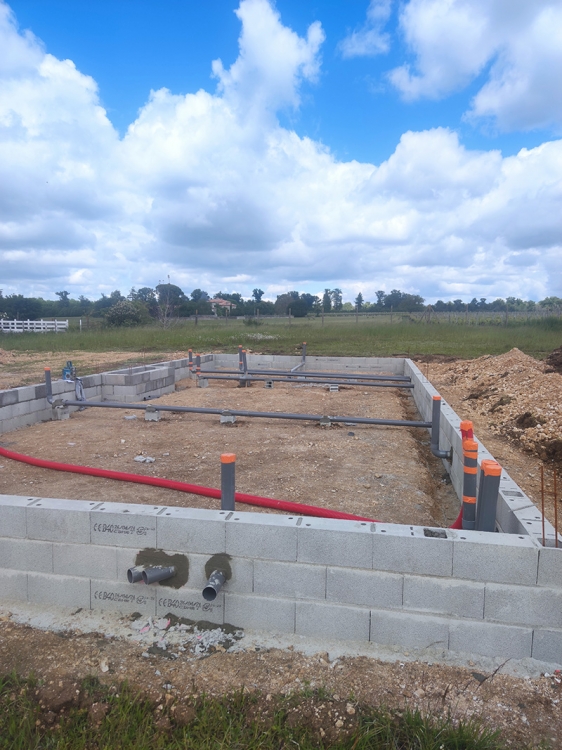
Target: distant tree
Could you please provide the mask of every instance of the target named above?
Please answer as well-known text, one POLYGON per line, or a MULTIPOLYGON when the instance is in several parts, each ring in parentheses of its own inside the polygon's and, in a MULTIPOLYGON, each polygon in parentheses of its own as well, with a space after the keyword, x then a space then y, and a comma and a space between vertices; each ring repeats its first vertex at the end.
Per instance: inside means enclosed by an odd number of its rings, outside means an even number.
POLYGON ((325 312, 330 312, 332 308, 332 304, 331 289, 325 289, 324 294, 322 298, 322 307, 325 312))
POLYGON ((385 298, 386 300, 386 295, 385 291, 381 290, 380 290, 376 292, 377 302, 376 304, 381 308, 384 306, 385 298))
POLYGON ((319 306, 320 302, 320 298, 318 296, 312 295, 308 293, 302 293, 300 298, 305 301, 308 310, 311 311, 315 309, 319 306))
POLYGON ((59 298, 59 303, 60 307, 67 307, 69 304, 69 292, 67 291, 58 291, 60 292, 55 292, 56 296, 60 297, 59 298))
POLYGON ((205 301, 209 300, 209 296, 207 292, 198 288, 192 291, 190 296, 192 301, 195 302, 201 301, 205 301))
POLYGON ((252 297, 254 298, 255 302, 259 304, 261 301, 264 294, 264 291, 258 288, 255 288, 252 293, 252 297))
POLYGON ((148 319, 148 312, 142 303, 124 299, 115 303, 106 313, 105 318, 107 325, 117 327, 124 326, 129 327, 138 325, 143 322, 143 317, 148 319))
POLYGON ((343 303, 343 298, 341 289, 337 288, 331 291, 332 306, 334 311, 341 311, 343 303))
POLYGON ((358 311, 362 311, 361 310, 363 306, 363 296, 361 292, 360 291, 355 299, 355 305, 358 311))

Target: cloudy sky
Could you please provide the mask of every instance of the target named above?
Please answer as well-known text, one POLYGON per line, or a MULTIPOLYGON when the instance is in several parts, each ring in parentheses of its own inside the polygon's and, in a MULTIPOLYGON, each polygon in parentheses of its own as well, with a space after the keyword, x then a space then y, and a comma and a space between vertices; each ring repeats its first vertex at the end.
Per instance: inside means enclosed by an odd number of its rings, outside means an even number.
POLYGON ((535 299, 562 294, 562 0, 241 0, 94 0, 0 0, 0 290, 50 298, 61 289, 95 298, 105 293, 171 281, 186 290, 237 291, 248 297, 257 285, 270 297, 291 289, 315 293, 338 286, 349 301, 360 291, 371 300, 376 290, 397 288, 434 299, 511 296, 535 299))

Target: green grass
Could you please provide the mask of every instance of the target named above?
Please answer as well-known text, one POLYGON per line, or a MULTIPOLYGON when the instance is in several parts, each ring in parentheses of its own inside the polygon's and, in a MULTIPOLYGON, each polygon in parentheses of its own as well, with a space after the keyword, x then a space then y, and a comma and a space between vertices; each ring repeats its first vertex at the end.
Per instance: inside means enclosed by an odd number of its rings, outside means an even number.
POLYGON ((177 350, 214 351, 234 352, 239 344, 256 352, 284 354, 295 353, 302 341, 306 340, 308 354, 322 356, 392 356, 441 355, 472 358, 487 354, 500 354, 516 346, 529 355, 542 358, 562 344, 562 320, 557 318, 510 322, 507 326, 495 324, 467 325, 443 322, 429 324, 397 319, 391 324, 388 319, 360 318, 358 324, 352 319, 326 317, 324 327, 320 318, 295 319, 289 325, 287 319, 266 320, 259 326, 243 325, 241 320, 220 321, 202 320, 196 327, 193 320, 181 321, 167 330, 155 325, 135 328, 96 329, 55 334, 0 334, 0 348, 12 350, 64 352, 78 350, 97 352, 114 350, 144 352, 149 356, 177 350))
MULTIPOLYGON (((506 746, 498 735, 474 721, 459 724, 423 716, 418 712, 357 708, 357 722, 347 735, 327 735, 322 741, 318 728, 304 718, 302 722, 287 720, 293 707, 310 714, 331 701, 323 695, 295 694, 288 697, 278 696, 268 703, 258 694, 233 693, 222 698, 198 697, 187 725, 181 726, 174 718, 173 702, 160 708, 126 686, 106 687, 93 678, 83 681, 77 706, 64 708, 57 714, 43 712, 36 696, 37 682, 21 680, 13 675, 0 680, 0 750, 92 750, 96 748, 111 750, 253 750, 279 750, 283 748, 350 750, 503 750, 506 746), (107 714, 95 725, 88 716, 88 705, 94 702, 107 705, 107 714)), ((177 704, 177 708, 188 705, 184 701, 177 704)))

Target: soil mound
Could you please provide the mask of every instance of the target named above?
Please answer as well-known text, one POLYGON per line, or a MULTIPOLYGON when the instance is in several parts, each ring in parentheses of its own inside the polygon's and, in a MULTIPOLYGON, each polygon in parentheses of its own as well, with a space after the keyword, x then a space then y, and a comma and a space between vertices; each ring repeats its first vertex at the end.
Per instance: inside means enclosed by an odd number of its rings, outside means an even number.
POLYGON ((562 374, 562 346, 553 351, 545 360, 546 370, 548 372, 556 372, 562 374))

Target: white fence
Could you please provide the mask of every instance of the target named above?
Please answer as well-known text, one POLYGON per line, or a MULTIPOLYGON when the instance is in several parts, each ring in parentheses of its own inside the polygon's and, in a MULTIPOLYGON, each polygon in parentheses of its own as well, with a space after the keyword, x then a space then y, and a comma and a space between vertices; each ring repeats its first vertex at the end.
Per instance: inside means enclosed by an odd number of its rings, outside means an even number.
POLYGON ((10 320, 0 319, 0 332, 22 333, 27 331, 32 332, 54 332, 56 333, 68 330, 69 324, 68 320, 15 320, 10 320))

